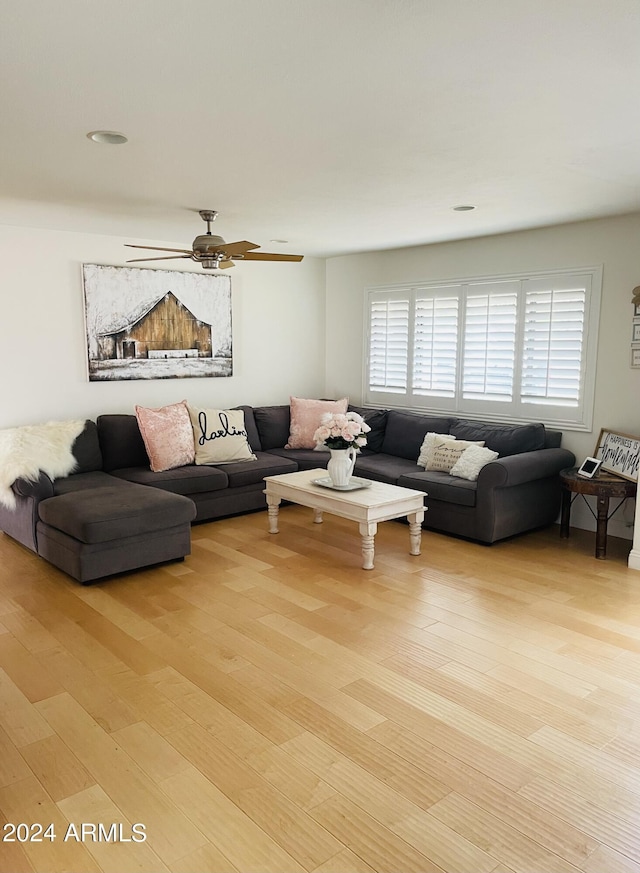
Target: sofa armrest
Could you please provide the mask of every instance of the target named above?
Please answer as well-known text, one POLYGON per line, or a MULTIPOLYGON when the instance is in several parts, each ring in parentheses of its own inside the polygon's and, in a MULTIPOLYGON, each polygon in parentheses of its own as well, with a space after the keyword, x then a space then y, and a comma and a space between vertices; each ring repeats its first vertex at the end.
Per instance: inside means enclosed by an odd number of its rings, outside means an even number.
POLYGON ((575 462, 575 455, 568 450, 560 448, 551 448, 531 451, 504 457, 491 462, 481 469, 478 479, 478 490, 486 488, 505 488, 545 478, 559 474, 561 470, 574 466, 575 462))
POLYGON ((54 496, 54 488, 52 480, 44 473, 40 473, 39 477, 33 481, 24 478, 20 478, 14 481, 11 487, 12 491, 15 496, 15 506, 11 507, 0 504, 0 530, 4 532, 33 551, 37 552, 37 528, 39 504, 44 499, 54 496))
POLYGON ((23 478, 17 479, 12 485, 12 489, 16 495, 23 497, 33 497, 38 501, 50 497, 54 495, 54 489, 52 480, 42 471, 36 480, 30 480, 23 478))

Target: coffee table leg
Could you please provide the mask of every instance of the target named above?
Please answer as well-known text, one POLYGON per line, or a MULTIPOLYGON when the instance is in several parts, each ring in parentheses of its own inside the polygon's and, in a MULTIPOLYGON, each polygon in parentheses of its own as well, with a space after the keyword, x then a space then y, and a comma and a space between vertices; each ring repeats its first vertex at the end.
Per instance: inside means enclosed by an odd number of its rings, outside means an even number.
POLYGON ((319 524, 323 522, 323 514, 322 510, 315 508, 314 509, 314 523, 315 523, 319 524))
POLYGON ((424 516, 424 511, 421 511, 409 514, 407 517, 409 523, 410 539, 410 554, 416 556, 421 554, 421 545, 422 523, 424 516))
POLYGON ((359 523, 359 529, 362 540, 362 552, 363 562, 362 567, 366 570, 373 569, 374 565, 374 556, 375 552, 374 543, 377 530, 377 523, 359 523))
POLYGON ((267 494, 266 499, 268 506, 269 533, 274 534, 279 533, 278 523, 279 507, 281 499, 272 495, 267 494))

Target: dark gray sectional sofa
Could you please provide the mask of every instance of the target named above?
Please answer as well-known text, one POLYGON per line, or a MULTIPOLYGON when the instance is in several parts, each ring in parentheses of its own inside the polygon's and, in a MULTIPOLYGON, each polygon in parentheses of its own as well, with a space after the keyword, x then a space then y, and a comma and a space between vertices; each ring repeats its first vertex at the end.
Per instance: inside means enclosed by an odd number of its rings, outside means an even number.
MULTIPOLYGON (((326 468, 329 452, 284 448, 289 436, 289 405, 256 407, 242 406, 248 438, 257 459, 218 466, 187 466, 163 472, 152 472, 135 415, 106 414, 88 422, 73 447, 78 466, 72 475, 52 481, 43 473, 34 483, 19 479, 12 485, 18 506, 13 511, 0 506, 0 529, 83 583, 121 572, 183 557, 190 552, 190 524, 265 508, 264 477, 303 469, 326 468)), ((561 447, 562 434, 538 424, 524 425, 493 424, 410 412, 349 407, 361 413, 371 428, 366 449, 358 456, 354 473, 358 476, 425 491, 427 510, 423 527, 488 544, 556 521, 560 498, 559 472, 575 463, 575 455, 561 447), (500 456, 481 470, 476 483, 439 472, 428 472, 416 464, 426 432, 456 435, 459 439, 481 439, 500 456)))

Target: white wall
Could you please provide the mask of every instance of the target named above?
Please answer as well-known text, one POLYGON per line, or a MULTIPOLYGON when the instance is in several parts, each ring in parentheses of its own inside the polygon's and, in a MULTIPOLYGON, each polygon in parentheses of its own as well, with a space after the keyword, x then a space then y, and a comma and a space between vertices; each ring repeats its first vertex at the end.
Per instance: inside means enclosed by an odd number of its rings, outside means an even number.
MULTIPOLYGON (((632 315, 631 290, 640 283, 640 214, 414 248, 332 258, 327 263, 327 329, 326 384, 327 397, 347 394, 354 402, 362 398, 362 377, 365 289, 372 286, 424 280, 442 280, 484 275, 578 267, 603 263, 603 292, 600 323, 593 432, 587 433, 564 431, 563 445, 573 451, 579 460, 593 453, 601 426, 640 436, 640 370, 629 367, 632 315)), ((631 538, 633 534, 633 500, 610 521, 610 534, 631 538)), ((580 500, 573 505, 572 524, 594 530, 594 519, 580 500)), ((640 550, 640 540, 634 547, 640 550)))
MULTIPOLYGON (((81 263, 123 265, 126 259, 137 256, 122 245, 136 240, 90 234, 0 226, 0 428, 74 417, 94 417, 103 412, 133 412, 135 404, 158 406, 184 399, 198 404, 217 405, 288 403, 289 394, 318 397, 324 394, 325 314, 324 303, 325 261, 307 257, 301 264, 251 263, 239 265, 231 271, 234 373, 232 377, 120 382, 88 382, 81 263)), ((187 261, 166 261, 167 268, 200 271, 200 266, 187 261)), ((145 244, 164 244, 146 240, 145 244)))

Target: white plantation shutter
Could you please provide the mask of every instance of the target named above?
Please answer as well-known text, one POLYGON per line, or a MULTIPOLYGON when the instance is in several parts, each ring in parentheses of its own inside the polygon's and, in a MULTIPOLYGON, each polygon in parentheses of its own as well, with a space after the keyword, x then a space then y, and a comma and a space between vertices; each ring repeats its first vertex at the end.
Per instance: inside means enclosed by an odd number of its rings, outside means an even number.
POLYGON ((452 297, 450 293, 446 296, 437 296, 417 299, 415 303, 413 366, 413 391, 418 394, 454 398, 456 389, 458 327, 458 314, 459 306, 458 295, 452 297))
POLYGON ((471 286, 467 294, 465 317, 462 391, 464 398, 500 401, 511 401, 513 394, 517 317, 518 283, 509 282, 475 288, 471 286))
POLYGON ((522 403, 538 403, 543 400, 551 404, 577 407, 580 400, 582 375, 583 345, 587 284, 562 289, 544 287, 544 283, 537 281, 529 284, 525 291, 525 311, 521 395, 522 403))
POLYGON ((381 391, 395 393, 406 392, 407 386, 409 336, 409 299, 392 299, 373 300, 370 307, 369 368, 368 382, 370 391, 381 391))
POLYGON ((508 421, 539 421, 584 431, 591 428, 595 379, 598 319, 602 277, 601 266, 579 270, 477 279, 449 285, 423 283, 414 287, 373 289, 368 294, 367 368, 365 372, 364 402, 380 406, 398 406, 508 421))

